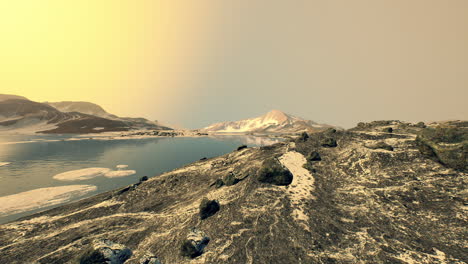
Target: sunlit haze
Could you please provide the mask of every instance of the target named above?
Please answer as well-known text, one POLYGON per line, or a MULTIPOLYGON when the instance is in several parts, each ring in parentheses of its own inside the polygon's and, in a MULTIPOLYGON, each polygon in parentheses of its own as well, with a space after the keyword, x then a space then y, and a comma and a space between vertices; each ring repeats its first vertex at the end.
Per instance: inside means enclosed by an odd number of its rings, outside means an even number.
POLYGON ((253 117, 275 109, 319 122, 350 127, 361 121, 396 119, 411 121, 425 121, 455 119, 467 119, 468 73, 468 0, 411 0, 305 1, 224 1, 84 0, 79 1, 47 0, 0 1, 0 93, 21 95, 35 101, 90 101, 103 106, 108 112, 122 116, 143 117, 189 128, 203 127, 215 122, 253 117))

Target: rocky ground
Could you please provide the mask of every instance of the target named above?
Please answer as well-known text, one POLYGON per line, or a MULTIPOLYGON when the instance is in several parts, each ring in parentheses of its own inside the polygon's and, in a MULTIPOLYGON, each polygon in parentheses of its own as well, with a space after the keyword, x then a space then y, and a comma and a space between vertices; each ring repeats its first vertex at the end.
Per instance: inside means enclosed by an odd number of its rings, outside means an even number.
POLYGON ((312 135, 303 135, 295 140, 259 148, 243 148, 223 156, 203 160, 125 188, 102 194, 0 226, 0 263, 270 263, 468 263, 467 232, 467 134, 465 122, 443 124, 450 132, 438 130, 421 124, 414 125, 395 121, 381 121, 370 123, 363 123, 351 130, 341 131, 330 130, 312 135))

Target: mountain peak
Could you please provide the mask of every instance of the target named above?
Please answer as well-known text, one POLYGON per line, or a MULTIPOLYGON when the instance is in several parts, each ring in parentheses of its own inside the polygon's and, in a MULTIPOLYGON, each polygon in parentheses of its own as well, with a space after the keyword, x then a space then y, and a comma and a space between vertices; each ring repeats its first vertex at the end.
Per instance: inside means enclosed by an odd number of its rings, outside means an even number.
POLYGON ((289 120, 290 118, 290 116, 283 112, 279 110, 274 109, 265 114, 263 117, 263 118, 266 122, 267 120, 276 121, 281 124, 289 120))

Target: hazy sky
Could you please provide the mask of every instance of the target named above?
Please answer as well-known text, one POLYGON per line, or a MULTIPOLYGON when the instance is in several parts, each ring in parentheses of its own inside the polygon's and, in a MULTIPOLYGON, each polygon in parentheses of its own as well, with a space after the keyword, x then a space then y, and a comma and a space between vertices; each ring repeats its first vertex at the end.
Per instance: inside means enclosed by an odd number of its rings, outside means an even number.
POLYGON ((0 1, 0 93, 23 95, 35 101, 81 100, 98 103, 111 113, 123 116, 141 116, 191 128, 202 127, 214 122, 252 117, 276 108, 315 121, 350 127, 361 121, 388 119, 419 121, 455 119, 468 119, 468 0, 299 0, 291 1, 257 0, 199 0, 195 1, 177 0, 164 1, 150 0, 82 0, 78 1, 50 0, 0 1))

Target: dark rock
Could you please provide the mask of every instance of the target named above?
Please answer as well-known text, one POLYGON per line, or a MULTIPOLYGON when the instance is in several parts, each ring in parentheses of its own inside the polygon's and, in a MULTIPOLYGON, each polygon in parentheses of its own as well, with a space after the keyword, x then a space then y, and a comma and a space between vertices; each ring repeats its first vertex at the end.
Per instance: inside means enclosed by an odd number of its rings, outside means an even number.
POLYGON ((370 149, 382 149, 390 151, 392 151, 395 149, 392 146, 384 142, 377 142, 377 143, 370 145, 366 145, 364 146, 370 149))
POLYGON ((331 138, 327 138, 323 140, 321 145, 324 147, 337 147, 337 143, 335 139, 331 138))
POLYGON ((321 157, 320 155, 317 151, 313 151, 308 155, 307 160, 310 161, 321 161, 321 157))
POLYGON ((308 138, 309 140, 309 136, 307 132, 302 132, 298 139, 298 140, 303 142, 307 141, 308 138))
POLYGON ((115 243, 109 240, 106 239, 102 240, 97 240, 93 241, 93 247, 85 252, 80 259, 80 264, 94 264, 98 263, 119 264, 123 263, 132 256, 132 251, 123 245, 115 243))
POLYGON ((258 181, 264 183, 268 183, 278 185, 288 185, 293 181, 293 177, 292 173, 288 169, 283 167, 275 158, 271 158, 264 161, 261 168, 258 172, 258 181))
POLYGON ((468 147, 468 129, 457 127, 439 127, 435 128, 425 128, 419 133, 416 139, 416 143, 421 153, 427 157, 432 159, 450 168, 462 171, 468 171, 468 163, 467 159, 468 147))
POLYGON ((325 133, 332 134, 336 133, 338 131, 334 128, 328 128, 325 132, 325 133))
POLYGON ((203 199, 199 207, 199 213, 200 217, 202 220, 214 215, 215 214, 220 210, 220 206, 218 202, 215 200, 209 200, 205 198, 206 199, 203 199))
POLYGON ((386 127, 385 129, 384 127, 382 131, 386 133, 392 133, 393 132, 393 128, 391 127, 386 127))
POLYGON ((200 161, 203 161, 208 159, 205 157, 201 158, 200 161))
POLYGON ((139 181, 139 182, 143 182, 148 180, 148 177, 146 176, 144 176, 140 178, 139 181))
POLYGON ((243 149, 247 148, 247 145, 242 145, 238 147, 237 150, 238 151, 242 150, 243 149))
POLYGON ((203 232, 195 228, 191 230, 191 231, 188 235, 187 239, 182 243, 181 248, 181 254, 182 256, 192 258, 192 259, 197 257, 203 254, 204 249, 208 244, 210 242, 210 238, 206 236, 207 235, 203 232))

